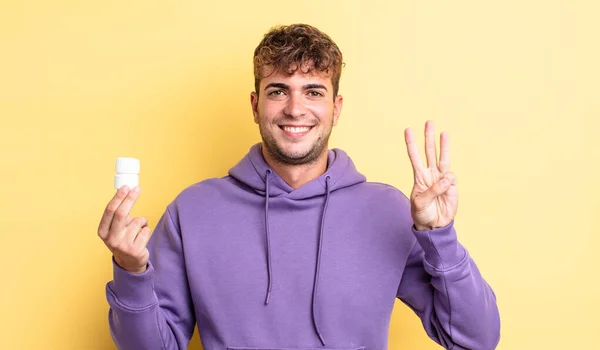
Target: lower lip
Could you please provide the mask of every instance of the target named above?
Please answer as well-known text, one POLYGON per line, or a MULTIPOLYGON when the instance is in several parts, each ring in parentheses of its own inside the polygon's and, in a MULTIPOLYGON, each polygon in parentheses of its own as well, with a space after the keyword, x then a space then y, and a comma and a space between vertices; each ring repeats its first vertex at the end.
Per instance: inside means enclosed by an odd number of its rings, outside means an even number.
POLYGON ((284 133, 286 135, 290 137, 294 137, 295 138, 304 136, 309 133, 312 129, 314 127, 310 127, 307 131, 295 133, 296 132, 290 132, 280 127, 280 128, 284 133))

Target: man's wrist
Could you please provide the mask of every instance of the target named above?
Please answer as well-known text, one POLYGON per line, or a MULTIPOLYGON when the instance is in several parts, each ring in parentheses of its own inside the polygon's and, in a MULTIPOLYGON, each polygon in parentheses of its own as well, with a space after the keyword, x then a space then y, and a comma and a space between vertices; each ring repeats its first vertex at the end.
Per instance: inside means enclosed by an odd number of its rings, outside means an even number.
POLYGON ((444 224, 446 225, 432 226, 422 225, 415 223, 414 224, 415 230, 420 231, 430 231, 446 227, 451 223, 444 224))
POLYGON ((415 223, 414 225, 416 230, 419 231, 429 231, 435 229, 434 227, 428 226, 419 225, 415 223))
POLYGON ((125 266, 126 265, 122 263, 118 257, 114 255, 113 257, 116 264, 122 269, 130 273, 136 274, 140 274, 146 271, 147 269, 147 264, 146 264, 142 267, 133 268, 125 266))

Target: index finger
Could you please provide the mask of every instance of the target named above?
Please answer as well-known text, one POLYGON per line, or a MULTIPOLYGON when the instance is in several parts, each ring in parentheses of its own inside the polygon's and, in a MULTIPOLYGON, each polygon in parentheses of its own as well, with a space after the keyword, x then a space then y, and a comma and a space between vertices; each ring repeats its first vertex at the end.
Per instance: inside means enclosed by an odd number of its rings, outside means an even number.
POLYGON ((405 131, 405 139, 408 153, 413 169, 415 173, 417 169, 421 169, 423 167, 420 154, 418 148, 414 139, 414 136, 411 129, 407 128, 405 131))
POLYGON ((106 207, 98 227, 98 235, 103 239, 107 237, 112 221, 117 210, 129 192, 129 187, 125 185, 120 188, 115 194, 106 207))
POLYGON ((111 223, 111 227, 112 229, 115 225, 123 227, 130 223, 130 218, 129 214, 140 193, 140 187, 136 186, 130 191, 125 198, 118 207, 111 223))

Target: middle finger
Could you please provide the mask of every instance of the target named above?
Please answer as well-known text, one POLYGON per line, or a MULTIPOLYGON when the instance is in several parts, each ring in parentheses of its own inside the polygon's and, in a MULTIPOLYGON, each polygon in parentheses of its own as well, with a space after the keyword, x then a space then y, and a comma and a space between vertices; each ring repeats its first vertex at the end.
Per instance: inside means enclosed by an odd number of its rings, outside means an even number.
POLYGON ((433 121, 430 120, 426 122, 425 129, 425 148, 427 163, 428 168, 437 168, 437 154, 434 127, 433 121))
POLYGON ((122 202, 119 206, 111 224, 111 230, 115 229, 119 230, 123 228, 128 225, 131 219, 129 214, 140 193, 140 187, 136 186, 129 192, 127 196, 122 202))

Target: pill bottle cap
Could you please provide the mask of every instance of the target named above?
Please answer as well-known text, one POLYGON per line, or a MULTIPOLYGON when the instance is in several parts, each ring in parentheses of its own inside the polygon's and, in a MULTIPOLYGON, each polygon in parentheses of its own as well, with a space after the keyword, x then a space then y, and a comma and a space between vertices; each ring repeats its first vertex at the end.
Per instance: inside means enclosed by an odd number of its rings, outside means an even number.
POLYGON ((121 173, 138 174, 140 171, 140 163, 139 159, 126 157, 118 157, 116 163, 116 171, 117 173, 121 173))

